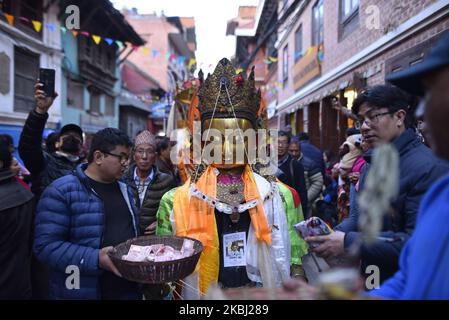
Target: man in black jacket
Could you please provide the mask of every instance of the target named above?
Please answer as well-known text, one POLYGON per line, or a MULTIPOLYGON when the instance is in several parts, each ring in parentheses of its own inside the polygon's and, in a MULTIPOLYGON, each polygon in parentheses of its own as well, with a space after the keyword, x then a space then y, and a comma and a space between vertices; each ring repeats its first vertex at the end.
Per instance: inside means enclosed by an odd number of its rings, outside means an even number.
POLYGON ((290 136, 285 131, 280 131, 278 135, 278 167, 282 174, 277 174, 278 179, 289 186, 295 189, 298 193, 300 197, 302 207, 304 216, 307 220, 308 205, 306 184, 305 179, 304 172, 304 168, 302 164, 294 159, 289 155, 288 150, 290 142, 290 136))
MULTIPOLYGON (((357 125, 361 127, 362 135, 367 142, 374 147, 390 141, 399 153, 399 194, 392 204, 392 213, 385 213, 382 230, 377 241, 370 245, 362 245, 360 252, 363 273, 368 265, 379 266, 381 281, 392 276, 398 269, 398 261, 401 250, 415 229, 416 218, 421 200, 425 193, 434 182, 449 172, 449 167, 447 163, 437 158, 418 138, 412 126, 414 122, 413 115, 414 110, 410 106, 409 97, 399 89, 390 85, 384 85, 371 88, 360 94, 354 103, 352 110, 359 118, 357 125)), ((361 237, 360 233, 355 230, 345 230, 348 232, 334 231, 329 236, 311 237, 306 241, 321 243, 314 251, 324 258, 332 258, 340 255, 361 237)), ((371 160, 370 151, 364 156, 369 164, 371 160)))
POLYGON ((42 84, 38 83, 35 87, 36 108, 30 112, 26 121, 20 137, 19 146, 19 153, 26 167, 30 172, 32 176, 32 190, 38 199, 44 189, 55 180, 72 172, 80 162, 79 155, 83 141, 83 133, 80 127, 74 124, 69 124, 63 127, 59 134, 59 138, 55 145, 56 151, 52 153, 48 153, 42 149, 42 136, 48 117, 48 111, 56 97, 46 97, 44 92, 40 89, 42 84))
POLYGON ((323 174, 324 176, 325 168, 323 154, 323 152, 309 141, 309 137, 307 133, 303 132, 299 134, 298 133, 297 139, 300 141, 301 151, 304 155, 305 156, 315 162, 315 164, 319 166, 320 167, 323 174))
POLYGON ((11 170, 12 156, 10 151, 4 141, 0 140, 0 271, 0 300, 9 299, 27 299, 31 298, 31 277, 30 273, 31 243, 32 214, 34 205, 33 194, 15 180, 15 174, 11 170))
POLYGON ((155 166, 156 154, 156 145, 154 137, 149 131, 145 130, 138 135, 135 140, 133 153, 135 163, 129 168, 124 178, 124 182, 132 188, 136 202, 136 206, 139 210, 139 215, 140 234, 151 235, 155 234, 156 226, 156 214, 158 210, 160 200, 165 193, 177 186, 172 176, 162 172, 155 166))
MULTIPOLYGON (((140 234, 145 235, 154 235, 156 230, 157 224, 156 216, 162 196, 177 185, 172 176, 159 170, 155 165, 156 155, 156 142, 154 137, 149 131, 145 130, 138 134, 134 143, 134 164, 130 166, 124 178, 124 182, 133 190, 134 197, 138 211, 140 234)), ((169 292, 167 285, 144 285, 143 290, 146 300, 156 300, 163 299, 169 292)))
MULTIPOLYGON (((74 124, 69 124, 63 127, 59 134, 59 138, 55 144, 56 151, 49 153, 42 149, 42 136, 48 117, 48 111, 58 94, 53 97, 46 97, 44 91, 40 90, 43 84, 37 83, 35 86, 35 92, 36 108, 30 112, 23 128, 19 142, 19 153, 26 167, 31 172, 31 189, 35 196, 37 202, 45 188, 50 185, 53 181, 72 172, 81 161, 78 155, 81 150, 83 138, 83 133, 80 127, 74 124)), ((32 264, 33 298, 38 299, 47 299, 48 295, 48 268, 42 264, 33 257, 32 264)))
POLYGON ((311 159, 304 155, 301 149, 301 145, 299 141, 291 141, 289 147, 289 153, 294 159, 298 161, 303 165, 304 169, 306 185, 309 208, 311 208, 320 195, 322 191, 323 185, 323 175, 320 166, 315 162, 311 159))
POLYGON ((171 151, 173 147, 172 143, 169 138, 163 137, 156 145, 156 149, 157 155, 156 159, 155 164, 159 171, 167 174, 171 176, 175 182, 177 186, 181 185, 182 181, 179 173, 179 169, 172 162, 170 158, 171 154, 171 151))

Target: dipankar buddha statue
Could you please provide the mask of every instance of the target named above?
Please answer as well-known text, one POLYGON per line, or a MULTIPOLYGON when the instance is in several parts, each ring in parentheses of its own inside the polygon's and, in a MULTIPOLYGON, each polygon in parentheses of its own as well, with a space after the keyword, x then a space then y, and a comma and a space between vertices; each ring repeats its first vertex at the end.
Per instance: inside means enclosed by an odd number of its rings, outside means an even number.
POLYGON ((228 59, 221 59, 214 72, 204 80, 201 72, 199 73, 198 108, 201 124, 201 130, 206 141, 201 146, 201 162, 195 165, 190 178, 180 187, 170 191, 162 198, 158 213, 157 234, 183 236, 194 238, 202 242, 204 249, 194 273, 183 280, 182 296, 186 299, 196 299, 206 294, 212 284, 217 284, 222 288, 234 288, 250 286, 278 287, 291 276, 291 270, 301 270, 301 257, 306 253, 307 247, 293 229, 293 225, 303 220, 301 206, 294 200, 293 191, 278 181, 270 174, 262 174, 261 168, 267 167, 268 159, 251 159, 250 152, 264 147, 260 138, 256 143, 244 139, 244 133, 250 130, 256 131, 265 128, 264 111, 261 107, 261 93, 255 88, 254 69, 246 80, 242 73, 238 74, 228 59), (220 147, 221 155, 216 155, 216 148, 209 148, 211 141, 206 138, 210 135, 215 137, 217 132, 223 137, 214 143, 220 147), (227 139, 228 131, 235 131, 240 139, 227 139), (209 156, 204 154, 206 150, 213 150, 209 156), (239 154, 245 155, 237 160, 239 154))

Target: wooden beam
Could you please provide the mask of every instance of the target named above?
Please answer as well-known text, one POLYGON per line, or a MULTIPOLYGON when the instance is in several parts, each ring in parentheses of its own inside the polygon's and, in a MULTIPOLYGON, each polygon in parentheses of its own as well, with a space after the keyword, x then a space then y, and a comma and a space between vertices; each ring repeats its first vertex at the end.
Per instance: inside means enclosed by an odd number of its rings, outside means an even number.
MULTIPOLYGON (((81 29, 87 29, 84 27, 86 27, 97 12, 100 8, 103 3, 103 1, 95 1, 96 7, 95 5, 92 10, 90 10, 89 14, 86 19, 82 21, 81 25, 81 29)), ((86 3, 86 2, 90 4, 94 2, 94 1, 88 1, 90 2, 85 1, 82 3, 86 3)), ((80 13, 82 16, 84 12, 85 11, 80 9, 80 13)), ((90 6, 83 6, 83 9, 86 9, 90 6)))

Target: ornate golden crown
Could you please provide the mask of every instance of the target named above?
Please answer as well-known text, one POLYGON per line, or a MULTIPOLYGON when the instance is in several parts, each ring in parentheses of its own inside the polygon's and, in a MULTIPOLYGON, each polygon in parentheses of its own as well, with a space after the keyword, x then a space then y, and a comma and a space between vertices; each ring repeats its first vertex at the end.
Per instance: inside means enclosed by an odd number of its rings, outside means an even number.
POLYGON ((197 86, 197 80, 189 80, 184 83, 182 87, 178 87, 176 84, 176 88, 175 101, 182 104, 186 105, 190 105, 191 101, 192 100, 196 90, 197 86))
POLYGON ((236 70, 228 59, 222 58, 216 67, 212 75, 208 74, 208 78, 204 81, 202 70, 199 73, 200 87, 198 92, 199 102, 199 108, 202 123, 205 119, 218 118, 234 118, 234 111, 236 117, 247 119, 253 123, 254 128, 256 129, 261 96, 260 90, 256 90, 254 78, 254 66, 247 80, 242 73, 236 74, 236 70))

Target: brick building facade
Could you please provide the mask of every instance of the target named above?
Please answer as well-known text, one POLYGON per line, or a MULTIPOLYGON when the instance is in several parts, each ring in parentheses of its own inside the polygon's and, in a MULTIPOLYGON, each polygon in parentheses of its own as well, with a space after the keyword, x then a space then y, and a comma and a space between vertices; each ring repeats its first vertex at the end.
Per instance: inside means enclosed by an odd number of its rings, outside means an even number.
POLYGON ((279 18, 289 5, 296 8, 278 29, 278 41, 276 45, 279 53, 278 70, 278 82, 284 84, 278 87, 275 121, 280 129, 290 123, 295 134, 302 131, 308 132, 312 142, 318 146, 336 151, 345 138, 346 128, 352 123, 332 108, 331 99, 338 99, 341 104, 350 108, 357 92, 365 87, 384 83, 385 76, 391 73, 420 62, 445 29, 449 29, 449 0, 398 0, 394 1, 380 0, 354 0, 350 1, 336 0, 307 0, 303 1, 285 0, 285 7, 279 6, 279 18), (350 8, 344 8, 344 4, 349 4, 350 8), (321 34, 315 30, 322 30, 321 34))

